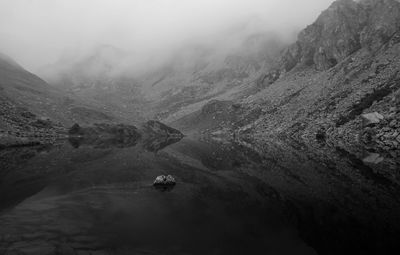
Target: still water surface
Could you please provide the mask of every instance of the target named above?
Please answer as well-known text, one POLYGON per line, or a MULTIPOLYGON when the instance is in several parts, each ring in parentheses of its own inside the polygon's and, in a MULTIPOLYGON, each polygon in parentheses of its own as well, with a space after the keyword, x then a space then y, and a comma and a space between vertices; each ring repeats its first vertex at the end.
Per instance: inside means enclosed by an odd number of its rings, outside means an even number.
POLYGON ((400 229, 400 186, 397 166, 382 161, 377 164, 364 162, 357 157, 341 149, 323 147, 316 149, 279 141, 266 145, 262 152, 247 144, 218 141, 203 141, 186 138, 180 141, 148 141, 135 144, 113 143, 82 143, 78 141, 65 142, 55 146, 3 150, 0 154, 0 254, 348 254, 386 254, 398 240, 400 229), (152 186, 153 179, 160 174, 170 174, 177 178, 177 185, 171 190, 159 190, 152 186))

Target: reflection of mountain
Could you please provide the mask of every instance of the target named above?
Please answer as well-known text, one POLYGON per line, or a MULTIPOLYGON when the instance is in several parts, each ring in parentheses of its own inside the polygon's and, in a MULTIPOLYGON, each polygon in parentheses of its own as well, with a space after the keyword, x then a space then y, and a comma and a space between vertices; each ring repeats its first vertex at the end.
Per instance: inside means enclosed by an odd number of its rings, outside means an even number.
POLYGON ((178 142, 183 138, 175 137, 147 137, 146 139, 141 142, 141 144, 145 150, 152 152, 157 152, 163 149, 168 146, 178 142))
POLYGON ((25 147, 1 150, 0 151, 0 212, 3 210, 16 205, 28 197, 38 192, 43 189, 46 177, 44 172, 40 174, 32 172, 29 167, 38 155, 47 153, 52 148, 48 146, 39 146, 34 148, 30 147, 25 147))
POLYGON ((284 254, 294 254, 284 249, 290 243, 308 255, 313 253, 299 238, 321 254, 331 253, 356 252, 363 246, 370 255, 379 248, 383 252, 396 242, 395 237, 400 232, 399 217, 400 204, 398 200, 400 188, 393 178, 380 172, 379 168, 365 165, 353 155, 323 147, 319 148, 321 153, 301 145, 272 141, 264 146, 262 156, 246 144, 222 144, 209 141, 193 141, 184 139, 154 154, 139 146, 120 148, 113 147, 99 148, 84 146, 74 149, 69 144, 35 153, 18 166, 12 166, 12 171, 4 171, 0 183, 2 190, 0 198, 12 205, 12 198, 19 202, 24 195, 24 201, 15 208, 10 208, 0 216, 0 236, 9 235, 7 242, 2 242, 0 248, 13 249, 22 249, 16 240, 24 239, 27 245, 45 245, 38 241, 45 235, 55 241, 49 245, 57 250, 71 248, 77 251, 83 249, 106 250, 113 253, 109 247, 124 246, 130 251, 140 248, 158 252, 160 241, 165 253, 175 245, 191 251, 200 238, 204 240, 202 248, 210 250, 217 240, 223 250, 234 254, 242 249, 266 249, 265 244, 278 242, 274 248, 284 254), (160 174, 170 174, 176 177, 177 185, 172 191, 164 193, 151 188, 154 178, 160 174), (280 235, 282 230, 294 233, 291 238, 280 235), (186 235, 195 228, 198 234, 186 235), (9 190, 19 190, 18 195, 9 190), (233 242, 237 237, 242 242, 233 242), (139 240, 146 242, 136 245, 139 240), (38 234, 30 236, 26 232, 38 234), (61 246, 58 240, 64 240, 61 246))
POLYGON ((68 140, 71 145, 75 148, 78 148, 83 145, 88 146, 90 146, 96 148, 124 148, 136 146, 139 140, 138 138, 130 137, 113 137, 109 138, 101 139, 97 137, 69 137, 68 140))
POLYGON ((145 137, 144 139, 140 138, 121 136, 123 137, 98 138, 100 137, 70 137, 68 140, 71 145, 75 148, 79 148, 81 146, 89 146, 95 148, 103 149, 110 148, 127 148, 136 146, 139 142, 141 148, 142 147, 148 151, 153 152, 157 152, 172 144, 179 142, 182 138, 173 137, 153 136, 145 137))

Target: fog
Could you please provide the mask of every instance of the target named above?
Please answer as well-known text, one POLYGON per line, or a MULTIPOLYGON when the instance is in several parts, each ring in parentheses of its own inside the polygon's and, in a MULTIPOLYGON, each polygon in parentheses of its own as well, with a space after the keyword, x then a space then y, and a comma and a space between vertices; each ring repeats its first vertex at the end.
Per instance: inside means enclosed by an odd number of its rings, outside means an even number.
POLYGON ((0 0, 0 52, 7 54, 29 70, 34 72, 45 66, 58 61, 63 56, 67 55, 78 57, 88 52, 98 45, 112 45, 131 53, 133 57, 140 60, 159 58, 188 43, 199 42, 213 43, 215 41, 228 43, 231 34, 246 34, 267 31, 273 31, 287 40, 293 40, 295 33, 317 18, 319 13, 330 5, 333 0, 34 0, 0 0))

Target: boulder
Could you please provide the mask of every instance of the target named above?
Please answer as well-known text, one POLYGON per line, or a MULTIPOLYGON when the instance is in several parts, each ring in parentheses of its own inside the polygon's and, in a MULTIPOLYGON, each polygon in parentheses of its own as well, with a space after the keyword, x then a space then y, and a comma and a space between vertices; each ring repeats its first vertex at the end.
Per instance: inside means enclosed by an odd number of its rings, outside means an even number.
POLYGON ((377 112, 372 112, 374 113, 363 114, 362 117, 365 121, 367 125, 373 124, 377 124, 378 123, 385 118, 385 117, 377 112))
POLYGON ((381 155, 376 153, 372 153, 365 158, 363 160, 364 163, 377 164, 381 163, 384 159, 384 158, 380 156, 381 155))
POLYGON ((176 184, 175 178, 173 176, 169 175, 165 176, 166 175, 161 175, 156 178, 153 184, 153 185, 158 186, 156 185, 171 186, 176 184))

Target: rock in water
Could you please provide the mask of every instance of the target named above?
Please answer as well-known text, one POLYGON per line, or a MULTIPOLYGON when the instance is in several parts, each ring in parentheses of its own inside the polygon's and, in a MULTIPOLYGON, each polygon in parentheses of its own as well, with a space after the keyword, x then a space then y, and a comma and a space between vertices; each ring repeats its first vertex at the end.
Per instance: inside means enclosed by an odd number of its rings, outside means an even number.
POLYGON ((155 180, 153 184, 154 185, 161 185, 168 186, 175 185, 176 183, 176 182, 173 176, 169 175, 168 176, 162 175, 160 176, 158 176, 155 180))

